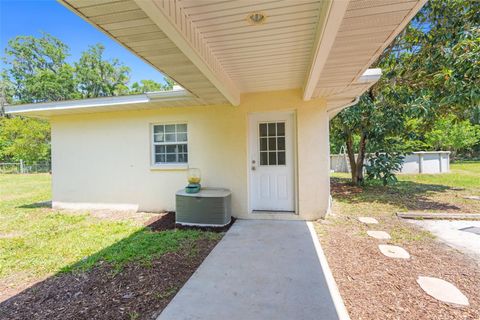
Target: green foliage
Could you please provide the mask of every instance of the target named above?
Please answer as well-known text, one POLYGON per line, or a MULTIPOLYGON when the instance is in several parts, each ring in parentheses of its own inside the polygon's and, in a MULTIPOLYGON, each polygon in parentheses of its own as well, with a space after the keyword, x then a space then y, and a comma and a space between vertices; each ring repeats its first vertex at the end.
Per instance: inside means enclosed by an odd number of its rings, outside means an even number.
POLYGON ((14 90, 13 97, 16 102, 25 103, 29 103, 62 100, 77 98, 76 84, 73 75, 73 68, 66 61, 66 57, 69 55, 67 46, 58 39, 48 34, 44 34, 39 38, 31 36, 18 36, 8 42, 8 46, 5 50, 5 56, 3 59, 7 69, 3 76, 4 80, 8 82, 14 90), (8 80, 4 79, 8 76, 8 80))
MULTIPOLYGON (((439 125, 438 120, 449 114, 454 114, 453 123, 457 124, 456 138, 450 137, 451 143, 441 146, 456 151, 472 147, 480 149, 478 141, 473 142, 473 129, 468 129, 462 136, 461 131, 467 128, 466 119, 477 124, 480 119, 480 24, 480 2, 464 0, 441 0, 428 2, 407 27, 382 54, 375 65, 383 69, 383 75, 379 82, 364 95, 358 104, 343 111, 332 120, 331 135, 332 150, 338 150, 341 145, 351 146, 349 154, 351 165, 354 152, 361 154, 378 151, 393 152, 406 152, 433 148, 432 144, 439 145, 433 137, 440 137, 438 132, 433 133, 434 127, 439 125), (355 137, 360 137, 360 142, 355 144, 355 137), (468 145, 461 145, 460 140, 465 140, 468 145)), ((362 180, 362 162, 357 161, 358 168, 352 172, 352 179, 355 183, 362 180)))
POLYGON ((464 150, 472 147, 480 142, 480 125, 472 125, 469 120, 458 121, 454 115, 448 115, 437 119, 431 131, 427 132, 425 136, 426 142, 433 150, 450 150, 456 153, 460 150, 464 150))
POLYGON ((166 90, 172 90, 174 85, 175 85, 175 82, 171 79, 167 77, 164 77, 165 82, 166 82, 163 87, 165 91, 166 90))
POLYGON ((151 80, 143 80, 128 87, 130 69, 116 59, 108 60, 104 57, 104 47, 100 44, 91 47, 82 54, 79 60, 72 65, 66 62, 69 52, 69 47, 59 39, 45 33, 41 37, 25 36, 17 36, 9 41, 3 59, 6 68, 0 74, 0 161, 17 161, 21 159, 27 162, 50 160, 50 136, 48 124, 42 121, 30 119, 15 118, 4 118, 4 104, 31 103, 87 98, 144 93, 150 91, 171 90, 174 84, 172 80, 166 79, 166 83, 162 85, 151 80))
POLYGON ((138 94, 142 93, 160 91, 167 91, 172 90, 174 83, 173 81, 168 78, 164 78, 165 82, 165 84, 158 83, 152 80, 141 80, 140 83, 136 82, 132 84, 131 89, 131 93, 138 93, 138 94))
POLYGON ((400 171, 403 164, 404 156, 396 153, 378 153, 378 152, 369 158, 369 163, 366 167, 367 176, 367 180, 381 180, 384 186, 391 184, 395 184, 397 182, 396 173, 400 171))
POLYGON ((62 212, 31 204, 51 199, 51 176, 47 174, 0 175, 0 234, 4 237, 0 238, 0 282, 8 278, 10 282, 23 281, 27 278, 37 279, 61 271, 86 270, 105 260, 118 269, 130 261, 147 263, 167 252, 178 252, 184 244, 196 243, 196 240, 221 238, 222 234, 192 230, 180 230, 161 232, 152 232, 141 223, 130 219, 117 220, 96 218, 88 212, 75 214, 62 212))
POLYGON ((35 119, 31 119, 18 117, 12 118, 0 118, 0 160, 13 161, 23 160, 27 163, 31 163, 39 161, 48 161, 50 158, 50 127, 47 122, 35 119))
POLYGON ((83 52, 81 58, 75 65, 75 75, 78 83, 78 87, 81 93, 83 98, 89 98, 107 96, 123 95, 128 94, 129 89, 127 85, 129 80, 129 75, 130 69, 121 63, 116 59, 109 61, 104 59, 103 55, 105 49, 103 45, 99 44, 90 47, 87 51, 83 52))
POLYGON ((140 83, 136 82, 132 84, 131 88, 132 92, 137 93, 141 93, 159 91, 163 89, 162 84, 156 82, 152 80, 141 80, 140 83))
POLYGON ((160 232, 153 232, 145 228, 130 235, 126 238, 104 249, 73 265, 66 267, 61 271, 86 270, 90 269, 101 261, 107 262, 111 264, 119 271, 127 262, 133 262, 148 263, 153 259, 159 257, 168 252, 174 252, 179 250, 182 244, 199 238, 216 237, 220 237, 219 234, 204 232, 197 230, 171 230, 160 232))

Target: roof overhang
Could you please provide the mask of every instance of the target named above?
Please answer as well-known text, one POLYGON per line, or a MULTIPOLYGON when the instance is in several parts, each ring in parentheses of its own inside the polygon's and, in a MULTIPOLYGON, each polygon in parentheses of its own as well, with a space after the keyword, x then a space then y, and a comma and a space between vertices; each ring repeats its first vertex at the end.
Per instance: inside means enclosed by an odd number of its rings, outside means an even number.
POLYGON ((324 98, 328 100, 345 100, 345 92, 368 87, 366 70, 408 23, 427 0, 289 0, 267 1, 240 0, 236 1, 202 0, 175 0, 169 1, 141 0, 59 0, 65 6, 121 44, 148 63, 176 81, 196 98, 207 104, 239 104, 241 93, 305 88, 303 95, 305 100, 324 98), (256 25, 249 22, 249 16, 253 13, 265 14, 264 23, 256 25))
POLYGON ((346 108, 354 105, 358 103, 361 95, 371 87, 381 78, 382 72, 381 68, 371 68, 373 69, 368 69, 360 76, 358 80, 347 87, 345 91, 327 99, 327 110, 330 119, 346 108))
POLYGON ((205 105, 202 101, 194 97, 187 90, 176 90, 172 91, 150 92, 143 94, 124 96, 107 97, 77 100, 72 100, 42 103, 37 103, 5 106, 5 110, 7 114, 33 117, 45 119, 60 115, 66 115, 105 112, 118 111, 155 109, 165 107, 196 106, 205 105))
POLYGON ((33 104, 6 107, 7 113, 46 118, 57 115, 125 110, 151 109, 161 107, 230 104, 239 106, 241 94, 262 91, 275 91, 304 88, 303 95, 304 100, 323 98, 327 100, 327 107, 331 117, 353 102, 379 79, 382 70, 368 68, 422 7, 427 0, 282 0, 265 2, 249 0, 228 1, 210 0, 176 0, 168 1, 146 0, 57 0, 68 8, 154 67, 179 83, 185 90, 129 96, 33 104), (248 21, 253 12, 265 16, 264 23, 256 25, 248 21))

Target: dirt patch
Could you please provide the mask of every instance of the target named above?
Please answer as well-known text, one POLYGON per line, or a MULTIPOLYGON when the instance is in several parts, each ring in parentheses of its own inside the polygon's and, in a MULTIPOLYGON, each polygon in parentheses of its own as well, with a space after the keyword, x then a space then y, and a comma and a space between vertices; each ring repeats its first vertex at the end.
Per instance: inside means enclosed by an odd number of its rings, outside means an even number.
POLYGON ((175 213, 173 212, 166 212, 168 213, 164 213, 156 215, 152 217, 146 221, 144 223, 145 226, 150 228, 153 231, 163 231, 168 230, 175 229, 175 213))
POLYGON ((331 192, 332 194, 341 195, 354 195, 359 194, 363 192, 363 189, 357 186, 352 185, 347 183, 343 183, 338 179, 332 179, 331 182, 331 192))
POLYGON ((206 238, 183 244, 180 251, 173 253, 168 253, 152 261, 147 265, 136 263, 129 263, 119 272, 115 272, 111 265, 104 263, 87 272, 62 274, 51 277, 29 288, 0 304, 0 318, 5 319, 134 319, 153 319, 158 315, 197 268, 216 244, 217 240, 206 238))

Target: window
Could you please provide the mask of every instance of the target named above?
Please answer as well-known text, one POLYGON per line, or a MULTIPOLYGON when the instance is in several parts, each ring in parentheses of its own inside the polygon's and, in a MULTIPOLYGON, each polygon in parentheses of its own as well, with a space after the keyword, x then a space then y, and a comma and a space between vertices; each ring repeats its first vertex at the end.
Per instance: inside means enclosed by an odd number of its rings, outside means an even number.
POLYGON ((163 124, 159 125, 153 125, 153 158, 154 164, 184 164, 188 163, 187 129, 187 124, 163 124))
POLYGON ((285 122, 270 122, 266 123, 259 123, 260 155, 260 165, 286 165, 285 133, 285 122))

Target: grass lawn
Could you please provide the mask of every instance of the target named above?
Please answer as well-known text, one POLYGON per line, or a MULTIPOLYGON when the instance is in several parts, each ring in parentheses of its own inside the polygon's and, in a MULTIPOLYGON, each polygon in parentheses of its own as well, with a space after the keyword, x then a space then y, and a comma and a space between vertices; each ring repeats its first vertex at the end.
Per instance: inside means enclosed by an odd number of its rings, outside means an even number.
POLYGON ((383 187, 379 181, 369 182, 362 188, 348 186, 349 178, 349 173, 333 173, 332 178, 332 185, 333 193, 339 195, 336 200, 343 211, 353 209, 352 214, 359 208, 363 208, 372 214, 378 213, 382 214, 386 212, 390 214, 399 211, 411 211, 480 213, 480 202, 463 198, 467 196, 480 195, 480 162, 462 162, 451 164, 451 174, 398 175, 399 182, 393 186, 383 187), (356 204, 354 208, 349 204, 356 204))
MULTIPOLYGON (((123 272, 124 268, 151 268, 166 254, 180 254, 194 257, 204 248, 197 248, 196 243, 208 243, 209 250, 221 238, 222 234, 195 230, 167 230, 159 232, 152 231, 137 219, 101 219, 87 212, 81 213, 72 213, 53 210, 40 202, 51 200, 50 181, 50 174, 32 174, 30 175, 0 175, 0 297, 0 301, 28 287, 33 283, 59 273, 67 277, 83 273, 87 274, 97 268, 104 268, 106 273, 112 276, 123 272)), ((160 292, 157 296, 162 299, 164 293, 160 292)), ((172 291, 170 284, 167 291, 172 291)), ((147 215, 144 220, 152 215, 147 215)))
POLYGON ((363 187, 351 186, 348 174, 334 173, 331 180, 333 202, 332 215, 315 224, 329 263, 346 305, 352 319, 480 319, 480 296, 477 291, 480 286, 480 263, 438 241, 429 233, 395 216, 396 212, 407 211, 466 213, 480 213, 480 201, 463 198, 467 196, 480 195, 480 162, 451 163, 451 173, 434 175, 398 175, 399 181, 395 186, 383 186, 378 182, 369 182, 363 187), (465 308, 458 308, 438 301, 425 294, 415 282, 419 275, 437 277, 453 283, 469 298, 470 306, 465 308), (378 245, 383 243, 397 245, 406 249, 412 257, 408 260, 392 259, 384 256, 379 252, 378 245), (390 240, 377 240, 367 235, 368 230, 379 230, 388 232, 391 236, 390 240), (356 220, 360 216, 373 216, 380 222, 376 225, 365 225, 356 220))

